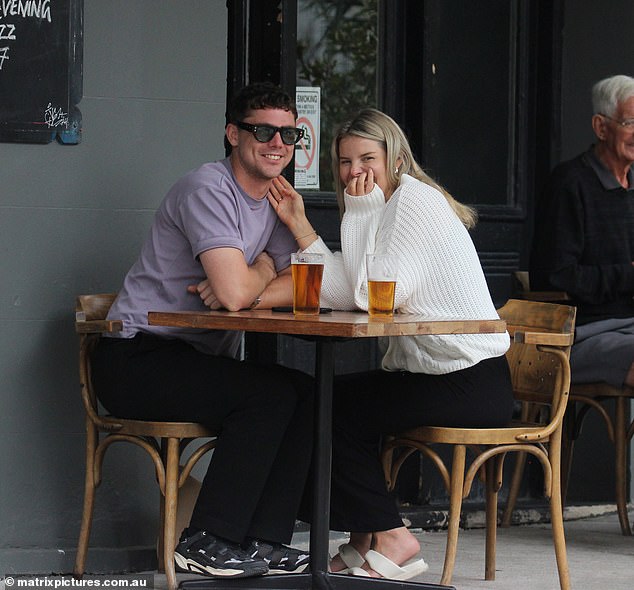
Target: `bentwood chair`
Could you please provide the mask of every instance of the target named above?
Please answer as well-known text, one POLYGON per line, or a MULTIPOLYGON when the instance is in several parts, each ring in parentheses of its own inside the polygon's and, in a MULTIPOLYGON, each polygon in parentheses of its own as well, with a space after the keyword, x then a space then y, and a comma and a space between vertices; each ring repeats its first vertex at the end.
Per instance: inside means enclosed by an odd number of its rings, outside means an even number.
POLYGON ((495 554, 498 492, 502 484, 503 463, 507 453, 520 451, 532 454, 541 464, 544 474, 544 494, 550 501, 553 539, 561 589, 569 590, 570 584, 563 524, 560 483, 560 459, 563 418, 568 400, 570 378, 569 355, 574 335, 575 308, 562 305, 514 300, 510 300, 498 311, 513 340, 506 356, 510 367, 515 398, 543 404, 550 410, 550 420, 546 423, 513 422, 504 428, 481 428, 418 427, 387 438, 382 451, 382 460, 388 488, 393 489, 401 466, 410 453, 419 451, 429 458, 439 470, 450 496, 447 542, 441 584, 450 584, 456 557, 462 500, 469 495, 475 476, 479 473, 484 478, 486 491, 486 537, 485 580, 495 580, 495 554), (433 446, 437 444, 453 446, 453 459, 450 470, 433 446), (467 467, 467 449, 475 455, 467 467))
POLYGON ((93 513, 95 493, 102 480, 102 463, 107 450, 114 442, 126 442, 134 444, 146 451, 154 463, 157 481, 160 491, 160 525, 158 558, 159 571, 165 571, 169 590, 177 588, 173 555, 177 531, 176 526, 179 492, 197 461, 215 447, 217 434, 197 423, 181 422, 158 422, 123 419, 101 413, 91 380, 91 353, 102 334, 119 332, 123 323, 116 319, 105 319, 117 294, 112 294, 79 295, 76 301, 76 331, 79 336, 79 370, 82 400, 85 412, 86 434, 86 467, 83 515, 74 570, 75 577, 80 578, 84 573, 93 513), (198 445, 181 467, 180 462, 182 453, 187 444, 194 441, 198 445))
MULTIPOLYGON (((604 422, 609 439, 615 445, 615 499, 622 535, 632 535, 627 508, 627 467, 628 459, 627 448, 634 434, 634 422, 628 411, 628 404, 634 397, 634 388, 626 386, 616 387, 604 382, 571 384, 569 404, 565 418, 562 447, 562 497, 565 502, 573 456, 574 443, 580 436, 584 420, 592 408, 598 413, 604 422), (610 413, 605 407, 614 402, 614 412, 610 413)), ((519 271, 514 274, 518 285, 519 298, 535 301, 564 301, 570 299, 567 293, 552 291, 531 291, 529 273, 525 271, 519 271)), ((502 526, 509 526, 512 519, 512 512, 516 503, 526 456, 518 456, 516 467, 502 521, 502 526)), ((535 407, 527 406, 522 410, 526 413, 534 413, 535 407)))

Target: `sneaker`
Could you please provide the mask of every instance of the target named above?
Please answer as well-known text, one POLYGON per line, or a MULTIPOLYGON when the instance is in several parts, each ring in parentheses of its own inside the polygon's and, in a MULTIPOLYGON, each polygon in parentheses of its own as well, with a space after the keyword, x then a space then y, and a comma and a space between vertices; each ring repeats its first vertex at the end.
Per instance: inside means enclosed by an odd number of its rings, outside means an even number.
POLYGON ((175 562, 179 569, 186 572, 195 573, 211 576, 243 578, 262 575, 268 572, 267 562, 262 559, 252 557, 237 544, 220 538, 201 530, 191 529, 184 529, 174 554, 175 562))
POLYGON ((284 545, 280 543, 274 543, 253 539, 248 542, 245 550, 250 557, 257 559, 263 559, 268 565, 270 574, 301 573, 308 567, 310 558, 309 553, 298 550, 284 545))

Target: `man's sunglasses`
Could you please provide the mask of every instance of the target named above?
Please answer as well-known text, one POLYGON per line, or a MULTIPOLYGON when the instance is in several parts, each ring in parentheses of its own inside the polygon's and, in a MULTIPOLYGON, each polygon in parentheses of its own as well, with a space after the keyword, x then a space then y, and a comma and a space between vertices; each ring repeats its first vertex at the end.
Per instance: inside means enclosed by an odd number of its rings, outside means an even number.
POLYGON ((236 120, 235 124, 239 128, 252 133, 257 141, 263 143, 270 142, 278 131, 282 141, 286 145, 292 145, 297 143, 304 135, 304 130, 299 128, 289 127, 277 127, 269 125, 255 125, 236 120))

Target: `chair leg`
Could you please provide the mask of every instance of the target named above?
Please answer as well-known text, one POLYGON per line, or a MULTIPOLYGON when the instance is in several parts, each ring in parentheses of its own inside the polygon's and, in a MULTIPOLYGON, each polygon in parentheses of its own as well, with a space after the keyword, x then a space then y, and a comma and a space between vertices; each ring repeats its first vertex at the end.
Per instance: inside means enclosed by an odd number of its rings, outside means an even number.
POLYGON ((75 562, 73 573, 75 578, 81 578, 84 573, 93 516, 94 502, 96 489, 95 476, 95 450, 98 438, 98 434, 92 423, 87 423, 86 458, 85 486, 82 519, 75 562))
POLYGON ((516 455, 516 460, 508 494, 506 505, 502 516, 501 527, 508 528, 511 524, 513 511, 515 507, 517 500, 526 462, 526 452, 518 452, 516 455))
POLYGON ((495 580, 496 554, 497 520, 498 498, 498 492, 499 486, 496 480, 496 458, 491 458, 486 463, 486 537, 485 560, 485 580, 495 580))
MULTIPOLYGON (((512 519, 512 514, 516 504, 522 479, 524 473, 526 461, 526 453, 519 451, 516 455, 516 460, 513 473, 505 508, 501 521, 501 526, 505 528, 510 526, 512 519)), ((539 407, 537 404, 523 403, 520 419, 522 422, 529 421, 535 421, 539 412, 539 407)))
POLYGON ((629 402, 629 398, 623 397, 615 397, 615 426, 614 430, 615 440, 615 468, 616 490, 616 501, 619 520, 622 534, 627 536, 632 534, 627 511, 627 496, 626 492, 627 486, 626 478, 627 468, 626 464, 627 458, 627 432, 626 421, 627 415, 626 406, 626 402, 629 402))
POLYGON ((178 438, 169 438, 167 442, 165 490, 163 537, 163 558, 168 588, 170 590, 176 590, 177 586, 175 570, 174 553, 174 542, 176 531, 176 522, 178 498, 178 486, 179 470, 180 442, 178 438))
MULTIPOLYGON (((159 528, 157 544, 157 571, 160 573, 165 573, 164 547, 165 531, 165 496, 163 491, 159 490, 159 528)), ((160 448, 161 456, 164 467, 167 465, 167 439, 161 437, 160 444, 160 448)), ((165 472, 167 471, 165 467, 165 472)))
POLYGON ((568 484, 570 476, 572 464, 574 445, 578 434, 577 430, 581 426, 577 424, 576 409, 577 405, 575 401, 569 400, 568 406, 565 414, 562 432, 561 461, 560 482, 562 505, 562 510, 566 500, 568 484))
POLYGON ((159 528, 157 547, 157 570, 160 574, 165 572, 164 548, 165 528, 165 496, 160 492, 160 505, 159 528))
POLYGON ((570 590, 570 580, 563 521, 563 508, 561 492, 561 478, 560 449, 554 449, 553 446, 560 446, 553 441, 550 448, 552 469, 552 488, 550 491, 550 508, 552 532, 561 590, 570 590))
POLYGON ((463 445, 455 445, 454 449, 451 476, 450 495, 449 518, 445 557, 441 581, 441 585, 449 585, 452 578, 456 555, 462 500, 466 452, 466 447, 463 445))

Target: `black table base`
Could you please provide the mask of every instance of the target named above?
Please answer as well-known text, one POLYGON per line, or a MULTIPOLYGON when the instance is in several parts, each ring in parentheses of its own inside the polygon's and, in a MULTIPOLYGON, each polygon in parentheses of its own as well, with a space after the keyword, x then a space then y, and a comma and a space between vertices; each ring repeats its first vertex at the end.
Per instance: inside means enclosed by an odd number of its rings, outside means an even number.
POLYGON ((380 578, 359 577, 328 573, 329 555, 328 551, 329 541, 331 458, 332 406, 332 392, 334 369, 334 347, 336 338, 324 337, 315 337, 316 345, 316 402, 314 466, 315 470, 315 490, 313 504, 313 522, 310 529, 310 573, 275 575, 237 579, 205 578, 181 581, 179 588, 183 590, 227 590, 250 589, 275 590, 419 590, 455 590, 454 587, 410 581, 399 581, 380 578))

